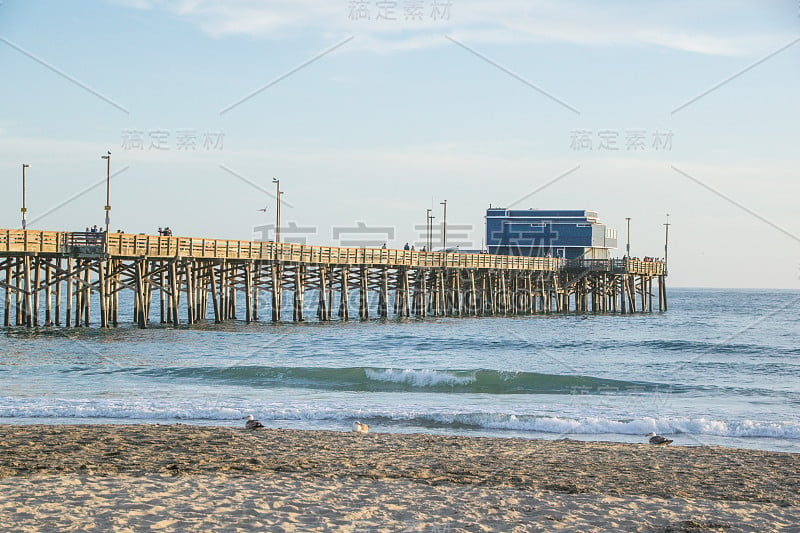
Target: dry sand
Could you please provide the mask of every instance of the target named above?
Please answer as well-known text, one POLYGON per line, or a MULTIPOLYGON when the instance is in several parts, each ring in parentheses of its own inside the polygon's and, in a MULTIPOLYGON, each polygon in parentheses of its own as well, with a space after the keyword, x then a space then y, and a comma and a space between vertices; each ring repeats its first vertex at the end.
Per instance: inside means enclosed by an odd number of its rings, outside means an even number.
POLYGON ((238 429, 179 425, 99 426, 0 426, 0 530, 31 531, 376 531, 501 531, 800 531, 800 455, 716 447, 657 447, 642 445, 441 436, 280 430, 247 431, 238 429))

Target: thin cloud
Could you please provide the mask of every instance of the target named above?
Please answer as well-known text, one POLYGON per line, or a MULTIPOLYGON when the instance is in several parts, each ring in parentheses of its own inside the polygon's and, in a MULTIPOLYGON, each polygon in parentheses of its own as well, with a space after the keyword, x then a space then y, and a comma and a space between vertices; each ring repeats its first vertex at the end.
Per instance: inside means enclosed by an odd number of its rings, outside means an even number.
MULTIPOLYGON (((376 2, 367 2, 369 19, 356 17, 353 11, 355 3, 346 1, 334 2, 318 0, 173 0, 114 0, 119 4, 135 9, 164 9, 184 18, 211 36, 218 38, 233 35, 246 35, 265 38, 282 38, 314 33, 325 36, 351 34, 360 37, 349 50, 365 50, 391 52, 444 46, 440 36, 455 31, 464 39, 476 45, 522 45, 545 42, 556 42, 592 46, 657 46, 688 52, 723 56, 752 55, 787 37, 773 34, 761 34, 749 27, 733 28, 721 22, 712 29, 689 27, 679 16, 683 11, 671 3, 667 11, 637 9, 634 5, 614 5, 587 3, 578 1, 564 2, 517 0, 499 0, 489 3, 476 0, 451 0, 447 17, 433 18, 430 13, 432 2, 424 2, 424 11, 420 19, 407 19, 403 2, 394 3, 393 21, 378 17, 376 2)), ((725 4, 718 7, 706 6, 703 17, 722 20, 729 15, 725 4)), ((446 0, 437 0, 439 4, 447 4, 446 0)))

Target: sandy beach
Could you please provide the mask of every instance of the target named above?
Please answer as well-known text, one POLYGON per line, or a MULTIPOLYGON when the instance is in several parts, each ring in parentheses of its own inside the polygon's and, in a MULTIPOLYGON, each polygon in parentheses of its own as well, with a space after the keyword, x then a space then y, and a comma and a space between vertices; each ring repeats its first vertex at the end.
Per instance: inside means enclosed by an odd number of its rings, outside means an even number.
POLYGON ((659 447, 640 445, 422 435, 305 431, 273 429, 256 430, 178 425, 0 426, 0 529, 27 531, 186 531, 471 531, 800 531, 800 455, 713 447, 659 447))

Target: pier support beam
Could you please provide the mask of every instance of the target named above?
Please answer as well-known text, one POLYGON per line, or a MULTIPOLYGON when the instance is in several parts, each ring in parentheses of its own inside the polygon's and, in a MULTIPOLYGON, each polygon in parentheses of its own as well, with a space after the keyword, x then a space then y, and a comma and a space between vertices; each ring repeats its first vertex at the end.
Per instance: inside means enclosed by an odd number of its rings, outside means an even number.
POLYGON ((361 320, 368 320, 369 316, 369 301, 368 296, 369 276, 368 267, 363 266, 360 268, 359 285, 360 298, 359 315, 361 320))
POLYGON ((305 282, 305 265, 297 265, 295 268, 295 274, 293 296, 293 321, 297 322, 301 322, 305 320, 304 315, 304 304, 305 282))
POLYGON ((317 312, 318 320, 323 321, 328 321, 330 318, 329 311, 330 307, 330 303, 328 299, 328 284, 327 267, 321 265, 318 269, 318 281, 319 285, 318 298, 318 308, 317 312))
POLYGON ((5 277, 4 310, 4 326, 8 328, 11 324, 11 305, 12 283, 12 258, 10 257, 5 260, 5 277))
POLYGON ((388 318, 388 271, 386 267, 380 269, 379 289, 378 316, 381 318, 388 318))
POLYGON ((341 279, 340 280, 340 293, 339 316, 343 321, 349 320, 349 276, 350 274, 348 266, 342 266, 340 272, 341 279))
POLYGON ((272 322, 281 322, 282 286, 282 269, 280 264, 273 264, 271 269, 272 279, 271 289, 272 303, 272 322))
POLYGON ((211 265, 209 275, 211 289, 212 307, 213 305, 214 319, 215 323, 217 324, 221 322, 221 316, 220 309, 219 296, 217 288, 217 272, 215 272, 214 265, 211 265))

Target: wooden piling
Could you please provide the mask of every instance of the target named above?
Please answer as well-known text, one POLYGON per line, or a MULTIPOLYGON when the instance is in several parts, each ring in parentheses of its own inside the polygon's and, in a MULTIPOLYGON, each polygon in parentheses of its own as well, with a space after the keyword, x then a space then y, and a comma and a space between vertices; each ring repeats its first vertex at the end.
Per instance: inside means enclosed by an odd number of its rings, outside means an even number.
POLYGON ((320 266, 317 271, 318 279, 318 304, 317 315, 319 321, 325 321, 329 320, 329 316, 328 312, 329 308, 328 293, 327 270, 324 266, 320 266))
POLYGON ((305 300, 305 265, 297 265, 294 270, 293 306, 293 320, 297 322, 301 322, 305 320, 304 312, 305 300))
POLYGON ((171 323, 175 326, 179 325, 179 284, 177 268, 177 260, 169 261, 169 270, 168 274, 169 282, 169 304, 171 315, 171 323))
POLYGON ((12 258, 8 257, 5 262, 5 276, 6 280, 4 302, 4 326, 8 328, 11 324, 11 305, 12 283, 12 258))
POLYGON ((368 320, 369 316, 368 286, 369 284, 367 267, 362 266, 360 270, 360 286, 359 284, 360 298, 359 315, 361 320, 368 320))
POLYGON ((40 278, 41 268, 39 255, 32 258, 33 272, 33 289, 32 287, 33 304, 32 323, 34 327, 38 327, 39 323, 40 307, 40 295, 41 291, 40 278))
POLYGON ((349 320, 349 282, 350 272, 348 266, 345 265, 341 267, 340 274, 340 293, 339 316, 343 321, 349 320))
POLYGON ((100 328, 106 328, 109 326, 108 319, 108 309, 106 297, 106 288, 105 265, 103 261, 98 262, 98 284, 99 294, 100 316, 100 328))
POLYGON ((272 299, 272 322, 280 322, 281 318, 282 290, 282 274, 280 264, 274 264, 271 269, 272 279, 271 291, 272 299))

